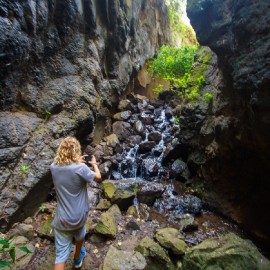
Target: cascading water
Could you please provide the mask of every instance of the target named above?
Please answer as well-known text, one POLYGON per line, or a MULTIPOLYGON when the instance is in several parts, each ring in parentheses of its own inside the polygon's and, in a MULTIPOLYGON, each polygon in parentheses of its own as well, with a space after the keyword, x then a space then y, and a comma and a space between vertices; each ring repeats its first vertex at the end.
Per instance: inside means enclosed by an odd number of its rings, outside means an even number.
POLYGON ((152 124, 144 125, 144 138, 139 144, 131 145, 131 148, 125 149, 121 155, 121 162, 119 162, 117 173, 113 174, 115 179, 132 178, 138 178, 146 180, 153 180, 162 176, 166 170, 162 167, 162 161, 166 147, 165 140, 168 145, 170 141, 172 131, 172 127, 173 121, 168 121, 172 119, 167 119, 165 112, 165 107, 155 108, 151 114, 147 111, 141 113, 141 116, 149 119, 149 116, 152 120, 152 124))

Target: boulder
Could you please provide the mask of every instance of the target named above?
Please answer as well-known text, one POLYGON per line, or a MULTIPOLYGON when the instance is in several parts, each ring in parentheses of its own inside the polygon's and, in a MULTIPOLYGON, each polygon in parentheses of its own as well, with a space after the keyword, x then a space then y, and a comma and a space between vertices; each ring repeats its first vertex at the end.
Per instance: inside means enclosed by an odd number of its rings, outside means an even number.
POLYGON ((107 212, 112 213, 115 218, 116 219, 120 217, 122 216, 120 215, 122 215, 120 210, 117 204, 112 205, 110 208, 109 208, 107 212))
POLYGON ((100 216, 99 221, 96 226, 95 228, 95 232, 108 237, 115 238, 116 236, 116 225, 115 218, 112 213, 108 212, 105 212, 100 216))
POLYGON ((114 134, 115 133, 119 140, 122 141, 123 141, 131 135, 133 131, 131 125, 129 123, 121 121, 117 121, 113 124, 112 129, 114 134))
POLYGON ((126 99, 125 100, 121 100, 118 105, 118 110, 121 111, 130 110, 132 109, 132 105, 130 100, 126 99))
POLYGON ((140 203, 139 205, 133 205, 129 207, 127 211, 127 215, 133 216, 133 217, 137 219, 137 218, 142 219, 146 221, 149 220, 150 216, 150 208, 145 204, 140 203))
POLYGON ((252 242, 243 239, 232 233, 230 233, 220 237, 204 240, 203 242, 187 251, 185 257, 184 256, 183 268, 189 270, 213 269, 237 269, 242 270, 251 269, 266 270, 270 269, 270 261, 263 256, 258 250, 252 242))
POLYGON ((146 265, 146 261, 142 254, 138 252, 134 251, 127 251, 119 250, 112 246, 111 246, 108 251, 105 257, 102 266, 98 269, 103 270, 141 270, 145 269, 146 265))
POLYGON ((175 255, 183 255, 187 249, 187 246, 185 242, 183 241, 184 237, 177 229, 173 228, 164 228, 157 230, 157 231, 155 235, 156 240, 160 243, 161 246, 167 249, 172 251, 175 255))
POLYGON ((117 113, 113 115, 113 118, 114 120, 123 121, 127 120, 131 117, 132 113, 131 111, 124 111, 117 113))
POLYGON ((175 270, 175 267, 172 262, 167 253, 158 243, 154 242, 151 238, 147 237, 144 237, 139 243, 135 250, 139 252, 146 258, 147 266, 145 269, 166 270, 175 270))
POLYGON ((116 147, 115 146, 120 143, 119 142, 118 138, 116 134, 112 134, 104 138, 104 140, 107 144, 108 146, 112 147, 116 147))
POLYGON ((111 206, 111 202, 106 199, 103 199, 97 204, 96 209, 99 210, 106 210, 110 208, 111 206))

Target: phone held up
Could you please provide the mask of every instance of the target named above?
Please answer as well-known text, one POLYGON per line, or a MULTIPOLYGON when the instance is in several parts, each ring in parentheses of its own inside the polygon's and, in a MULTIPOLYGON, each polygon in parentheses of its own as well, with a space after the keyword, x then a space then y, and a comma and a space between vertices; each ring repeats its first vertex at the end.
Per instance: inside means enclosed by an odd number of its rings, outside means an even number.
POLYGON ((87 162, 90 162, 92 159, 92 155, 88 155, 86 156, 85 157, 86 165, 90 167, 91 165, 87 162))

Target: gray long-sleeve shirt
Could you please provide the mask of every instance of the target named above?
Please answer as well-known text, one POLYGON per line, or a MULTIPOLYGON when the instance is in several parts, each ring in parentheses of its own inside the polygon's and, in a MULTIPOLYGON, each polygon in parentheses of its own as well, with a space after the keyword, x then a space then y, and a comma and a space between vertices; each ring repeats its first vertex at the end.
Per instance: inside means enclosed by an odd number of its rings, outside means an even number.
POLYGON ((55 216, 52 225, 56 229, 64 231, 70 231, 78 229, 84 226, 85 222, 86 222, 89 209, 89 206, 87 190, 87 182, 93 181, 96 174, 88 167, 83 163, 73 163, 70 165, 60 166, 53 163, 50 168, 52 175, 54 185, 56 190, 57 202, 57 208, 55 216))

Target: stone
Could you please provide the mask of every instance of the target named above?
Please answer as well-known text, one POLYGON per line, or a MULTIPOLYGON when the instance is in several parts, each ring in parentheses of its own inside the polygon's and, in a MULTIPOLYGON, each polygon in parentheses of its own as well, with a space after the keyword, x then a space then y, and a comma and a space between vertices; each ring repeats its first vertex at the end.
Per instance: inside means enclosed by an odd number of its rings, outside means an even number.
POLYGON ((26 224, 20 223, 18 224, 8 232, 8 238, 11 238, 15 236, 23 236, 30 240, 32 240, 34 237, 34 229, 32 225, 30 224, 26 224))
POLYGON ((153 141, 145 141, 147 142, 143 142, 139 144, 139 147, 138 152, 141 154, 150 152, 156 145, 157 144, 153 141))
POLYGON ((146 221, 150 219, 150 208, 145 204, 140 203, 139 205, 133 205, 128 208, 127 213, 126 211, 127 216, 131 216, 137 219, 141 219, 146 221))
POLYGON ((201 269, 202 265, 211 265, 211 269, 256 269, 265 270, 270 269, 270 261, 263 256, 254 245, 251 241, 245 240, 232 233, 231 233, 215 238, 205 240, 197 246, 191 248, 186 252, 183 263, 183 268, 186 269, 198 270, 201 269))
POLYGON ((115 133, 119 140, 122 141, 123 141, 131 135, 132 135, 132 128, 130 124, 126 122, 121 121, 117 121, 113 124, 112 129, 114 134, 115 133))
POLYGON ((136 231, 136 230, 140 230, 140 226, 137 220, 133 218, 134 219, 131 219, 127 222, 126 227, 127 230, 136 231))
POLYGON ((161 197, 165 189, 165 187, 163 184, 159 183, 149 183, 146 185, 141 186, 138 192, 138 201, 141 203, 151 206, 153 205, 156 199, 161 197))
POLYGON ((161 246, 167 249, 172 251, 175 255, 183 255, 187 249, 187 244, 183 241, 184 237, 177 229, 173 228, 162 228, 164 229, 159 229, 156 231, 155 236, 156 240, 160 243, 161 246))
POLYGON ((48 216, 48 219, 44 221, 40 224, 39 225, 37 229, 37 232, 40 237, 43 237, 52 240, 54 239, 54 230, 51 224, 53 220, 53 216, 51 215, 52 216, 48 216))
POLYGON ((120 100, 119 104, 118 105, 118 110, 120 111, 131 110, 132 108, 131 101, 127 99, 123 100, 120 100))
POLYGON ((141 253, 146 259, 147 264, 147 268, 145 269, 168 270, 175 270, 175 268, 171 260, 164 249, 157 243, 152 240, 152 239, 148 237, 144 237, 139 243, 135 250, 141 253))
POLYGON ((103 199, 97 204, 96 209, 99 210, 106 210, 110 208, 111 206, 111 202, 106 199, 103 199))
POLYGON ((139 120, 137 120, 134 124, 134 128, 137 133, 142 134, 145 132, 145 127, 141 121, 139 120))
POLYGON ((118 143, 119 145, 119 141, 118 138, 116 134, 112 134, 104 138, 104 141, 106 141, 107 145, 111 147, 115 147, 118 143))
POLYGON ((155 141, 157 144, 162 138, 162 137, 161 133, 156 131, 157 132, 153 132, 149 133, 148 138, 149 141, 155 141))
POLYGON ((113 204, 108 210, 107 212, 108 212, 112 214, 113 214, 116 219, 120 218, 122 215, 122 214, 117 204, 113 204))
POLYGON ((100 234, 111 238, 115 238, 116 236, 116 225, 115 218, 112 213, 108 212, 105 212, 100 216, 99 221, 96 226, 95 228, 95 232, 100 234))
POLYGON ((134 251, 127 251, 119 250, 112 246, 111 246, 108 251, 100 268, 100 270, 141 270, 145 269, 146 265, 146 261, 144 257, 141 253, 134 251))
POLYGON ((131 117, 132 113, 131 111, 123 111, 118 113, 117 113, 113 115, 113 119, 116 120, 121 121, 125 121, 129 119, 131 117))

